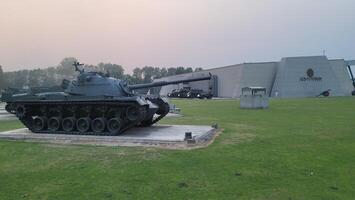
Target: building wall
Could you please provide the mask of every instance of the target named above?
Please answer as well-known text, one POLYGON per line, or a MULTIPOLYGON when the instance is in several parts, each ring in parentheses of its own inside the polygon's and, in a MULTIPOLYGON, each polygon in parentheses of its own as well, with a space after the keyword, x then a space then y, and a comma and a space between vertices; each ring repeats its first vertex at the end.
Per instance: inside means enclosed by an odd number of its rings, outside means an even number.
POLYGON ((336 60, 329 60, 329 62, 338 81, 340 85, 340 88, 345 96, 351 95, 351 93, 353 90, 352 81, 347 68, 347 64, 343 59, 340 59, 336 60))
MULTIPOLYGON (((196 72, 192 73, 173 76, 165 77, 155 81, 161 81, 178 80, 196 77, 204 76, 208 76, 210 73, 218 77, 218 89, 217 89, 219 97, 236 97, 237 94, 239 98, 239 91, 234 88, 239 87, 242 74, 242 69, 243 65, 234 65, 225 67, 212 69, 208 70, 204 70, 200 72, 196 72)), ((160 95, 164 96, 171 92, 173 89, 182 88, 184 84, 173 85, 163 86, 160 91, 160 95)), ((189 83, 190 88, 203 89, 204 91, 208 91, 208 81, 200 81, 196 82, 189 83)))
MULTIPOLYGON (((249 86, 254 86, 265 87, 269 95, 273 97, 313 97, 328 89, 332 91, 329 93, 333 96, 343 96, 350 95, 353 88, 352 83, 347 68, 346 61, 341 59, 337 60, 329 60, 324 56, 311 56, 307 57, 292 57, 282 58, 280 62, 246 63, 211 69, 205 70, 198 72, 167 77, 162 78, 154 81, 166 80, 164 81, 184 79, 195 77, 206 76, 210 73, 218 77, 218 97, 222 97, 231 98, 240 97, 241 93, 241 88, 249 86), (307 72, 310 68, 314 75, 310 78, 307 72)), ((188 84, 191 88, 202 89, 208 92, 210 84, 206 81, 190 82, 188 84)), ((171 92, 173 89, 182 88, 184 84, 170 85, 161 87, 160 94, 164 96, 171 92)))
MULTIPOLYGON (((176 89, 182 88, 186 86, 189 86, 193 88, 199 89, 203 89, 204 91, 208 91, 208 80, 204 80, 206 81, 201 81, 193 82, 186 84, 181 83, 179 84, 169 85, 161 87, 159 94, 163 96, 165 96, 173 90, 176 89)), ((154 80, 157 81, 169 81, 182 80, 190 78, 194 78, 206 76, 210 75, 208 73, 208 72, 194 72, 196 73, 191 73, 178 75, 174 76, 164 77, 160 79, 154 80)))
POLYGON ((246 87, 254 86, 257 87, 265 87, 267 91, 267 94, 270 94, 271 92, 275 77, 278 63, 276 62, 271 62, 267 63, 248 63, 243 65, 242 76, 241 83, 240 81, 240 86, 238 89, 238 94, 233 97, 239 97, 241 94, 241 88, 246 87))
POLYGON ((218 68, 206 71, 210 73, 217 76, 218 78, 218 96, 221 97, 235 97, 237 96, 239 91, 235 88, 239 87, 242 74, 243 65, 232 65, 234 66, 230 66, 222 68, 218 68))
POLYGON ((343 96, 347 94, 342 89, 341 85, 342 81, 340 81, 338 77, 341 76, 341 71, 335 72, 332 66, 328 60, 325 56, 313 56, 311 57, 290 57, 282 59, 278 68, 271 96, 286 97, 314 97, 327 90, 331 90, 330 94, 333 96, 343 96), (308 70, 310 70, 313 72, 313 76, 308 75, 308 70), (338 76, 335 74, 339 74, 338 76))

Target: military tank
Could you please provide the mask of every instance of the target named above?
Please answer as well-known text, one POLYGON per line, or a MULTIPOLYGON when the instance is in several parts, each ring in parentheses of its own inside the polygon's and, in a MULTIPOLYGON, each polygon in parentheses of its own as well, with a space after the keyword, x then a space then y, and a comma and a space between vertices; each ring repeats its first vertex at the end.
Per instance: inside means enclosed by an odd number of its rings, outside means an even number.
POLYGON ((172 92, 167 94, 168 97, 173 98, 193 98, 206 99, 210 99, 214 96, 212 94, 208 92, 204 92, 203 90, 199 89, 195 89, 188 87, 184 87, 186 88, 176 89, 172 90, 172 92))
POLYGON ((4 91, 1 97, 1 101, 6 102, 6 111, 16 115, 21 122, 31 131, 35 133, 64 134, 107 135, 117 135, 135 126, 149 126, 157 122, 169 113, 169 105, 166 100, 158 96, 150 95, 143 95, 134 93, 135 90, 139 89, 155 87, 186 82, 198 81, 211 79, 211 76, 202 77, 168 82, 164 81, 143 84, 129 85, 127 81, 113 78, 106 74, 99 72, 87 72, 79 68, 82 64, 75 62, 74 67, 79 73, 76 79, 71 81, 64 79, 62 83, 61 87, 43 87, 31 88, 25 91, 10 89, 4 91))

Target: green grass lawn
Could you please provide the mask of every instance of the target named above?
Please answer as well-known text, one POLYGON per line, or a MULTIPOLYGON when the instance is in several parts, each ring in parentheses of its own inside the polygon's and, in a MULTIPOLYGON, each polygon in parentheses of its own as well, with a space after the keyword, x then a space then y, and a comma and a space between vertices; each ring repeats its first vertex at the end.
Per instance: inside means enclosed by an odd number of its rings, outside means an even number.
POLYGON ((21 122, 17 120, 1 120, 0 123, 0 132, 5 131, 21 128, 25 127, 21 124, 21 122))
MULTIPOLYGON (((238 100, 173 100, 182 110, 184 117, 164 119, 163 123, 190 124, 210 124, 217 123, 225 130, 210 147, 194 150, 167 150, 152 148, 124 147, 100 147, 39 144, 20 142, 0 141, 0 199, 170 199, 293 199, 354 199, 355 195, 355 98, 336 98, 271 100, 269 110, 240 110, 238 100)), ((2 121, 0 130, 4 130, 2 121)))

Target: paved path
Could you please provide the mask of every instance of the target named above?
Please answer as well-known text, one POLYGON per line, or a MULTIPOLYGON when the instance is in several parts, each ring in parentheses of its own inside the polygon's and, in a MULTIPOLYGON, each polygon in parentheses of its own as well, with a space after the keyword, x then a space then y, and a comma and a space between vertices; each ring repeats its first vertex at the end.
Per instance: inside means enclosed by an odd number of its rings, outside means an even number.
POLYGON ((1 103, 0 104, 0 121, 3 120, 7 120, 16 119, 15 115, 9 114, 5 109, 5 104, 1 103))
POLYGON ((133 128, 118 136, 104 136, 82 135, 49 134, 36 134, 32 133, 26 128, 3 132, 0 132, 0 139, 15 140, 19 140, 54 143, 65 144, 85 144, 111 146, 156 146, 170 148, 185 148, 188 146, 200 145, 204 143, 207 143, 212 140, 217 132, 217 130, 209 126, 178 125, 155 125, 150 127, 141 127, 133 128), (192 140, 185 140, 185 132, 192 132, 192 140))

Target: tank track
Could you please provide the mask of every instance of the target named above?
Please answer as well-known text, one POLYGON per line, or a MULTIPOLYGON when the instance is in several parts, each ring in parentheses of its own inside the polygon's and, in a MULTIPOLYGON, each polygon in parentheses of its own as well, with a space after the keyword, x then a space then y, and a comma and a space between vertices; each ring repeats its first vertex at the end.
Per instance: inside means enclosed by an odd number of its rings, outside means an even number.
POLYGON ((35 133, 58 134, 87 135, 105 135, 110 136, 119 134, 134 126, 149 126, 155 123, 164 117, 168 113, 160 113, 160 115, 154 119, 152 118, 148 120, 146 119, 149 107, 148 106, 142 106, 135 102, 99 101, 89 101, 85 102, 69 101, 65 102, 20 102, 12 103, 9 109, 12 113, 15 112, 20 121, 31 131, 35 133), (63 120, 68 118, 74 119, 75 123, 75 126, 72 131, 64 130, 63 120), (78 131, 83 128, 78 121, 82 122, 81 118, 86 118, 89 123, 89 128, 85 131, 78 131), (120 126, 119 130, 116 129, 112 130, 112 122, 119 122, 120 126), (53 125, 48 122, 59 122, 58 129, 53 129, 53 125), (96 122, 104 126, 102 130, 102 126, 98 126, 96 122), (37 128, 42 127, 40 121, 43 121, 43 128, 37 128), (114 118, 116 120, 110 120, 114 118))

